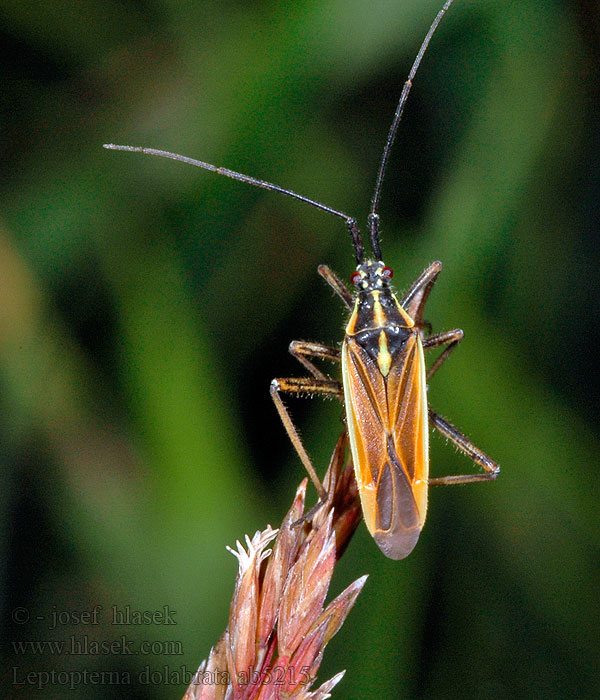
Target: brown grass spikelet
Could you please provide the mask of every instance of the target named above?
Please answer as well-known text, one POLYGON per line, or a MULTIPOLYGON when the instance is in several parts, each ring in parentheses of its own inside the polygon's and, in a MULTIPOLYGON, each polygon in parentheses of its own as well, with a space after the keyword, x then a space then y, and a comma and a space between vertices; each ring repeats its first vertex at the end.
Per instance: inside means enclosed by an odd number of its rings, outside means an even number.
POLYGON ((326 502, 304 515, 307 480, 302 480, 292 504, 278 531, 269 526, 230 550, 238 559, 238 572, 226 631, 196 673, 182 700, 325 700, 345 672, 338 673, 315 690, 311 690, 322 660, 324 648, 341 627, 365 582, 366 576, 358 579, 326 606, 325 601, 335 565, 360 521, 361 511, 351 465, 344 468, 347 438, 345 431, 338 440, 324 483, 329 496, 326 502))

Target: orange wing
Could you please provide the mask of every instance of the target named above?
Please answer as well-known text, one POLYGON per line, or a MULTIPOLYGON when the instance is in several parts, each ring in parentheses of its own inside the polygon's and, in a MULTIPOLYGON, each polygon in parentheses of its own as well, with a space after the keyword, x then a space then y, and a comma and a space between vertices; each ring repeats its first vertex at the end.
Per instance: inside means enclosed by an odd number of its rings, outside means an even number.
POLYGON ((342 350, 342 361, 347 421, 355 472, 360 494, 365 521, 377 544, 389 558, 398 559, 406 557, 414 548, 425 520, 427 505, 428 455, 428 438, 426 377, 422 343, 417 334, 408 337, 401 354, 395 357, 385 377, 378 364, 353 337, 347 337, 342 350))

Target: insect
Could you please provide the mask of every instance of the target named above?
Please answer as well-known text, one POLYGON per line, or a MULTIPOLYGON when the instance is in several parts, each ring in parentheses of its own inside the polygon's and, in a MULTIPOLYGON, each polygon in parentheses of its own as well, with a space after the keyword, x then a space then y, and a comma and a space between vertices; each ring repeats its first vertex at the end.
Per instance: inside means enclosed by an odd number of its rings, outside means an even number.
POLYGON ((447 0, 435 18, 421 46, 402 91, 380 163, 368 224, 372 258, 367 258, 356 220, 344 213, 274 184, 170 152, 155 149, 107 144, 108 149, 138 152, 178 160, 259 187, 284 194, 344 220, 350 234, 357 266, 350 279, 356 291, 350 291, 327 265, 318 266, 319 273, 351 312, 341 349, 304 341, 293 341, 288 349, 311 375, 307 377, 274 379, 271 384, 271 395, 290 439, 323 501, 327 496, 280 394, 301 395, 319 394, 338 398, 344 403, 346 422, 354 468, 367 528, 384 554, 393 559, 403 559, 413 550, 425 522, 429 486, 457 484, 496 479, 500 466, 427 404, 427 384, 462 339, 464 334, 460 328, 432 335, 423 316, 424 306, 442 267, 440 262, 433 262, 413 284, 403 298, 399 299, 391 286, 392 270, 384 264, 380 243, 378 206, 387 163, 411 86, 423 56, 436 29, 453 0, 447 0), (479 473, 429 478, 428 428, 429 424, 484 470, 479 473), (315 359, 342 363, 342 382, 337 381, 324 373, 313 363, 315 359), (441 347, 445 348, 427 371, 425 365, 424 352, 441 347))

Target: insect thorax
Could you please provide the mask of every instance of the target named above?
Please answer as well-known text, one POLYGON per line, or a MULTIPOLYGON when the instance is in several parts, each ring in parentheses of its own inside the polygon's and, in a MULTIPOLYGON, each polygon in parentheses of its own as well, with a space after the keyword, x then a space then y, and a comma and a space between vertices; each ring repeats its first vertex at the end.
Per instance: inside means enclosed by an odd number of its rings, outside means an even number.
POLYGON ((414 328, 414 321, 402 307, 390 284, 392 270, 380 261, 368 260, 358 266, 352 277, 352 282, 357 288, 356 299, 353 312, 346 328, 346 335, 353 335, 369 329, 379 329, 391 326, 409 329, 414 328))
POLYGON ((413 320, 402 307, 389 282, 391 271, 380 262, 368 261, 358 266, 352 282, 358 287, 354 309, 346 328, 346 339, 361 346, 378 365, 382 375, 387 376, 391 365, 399 354, 403 352, 407 341, 417 333, 413 320))

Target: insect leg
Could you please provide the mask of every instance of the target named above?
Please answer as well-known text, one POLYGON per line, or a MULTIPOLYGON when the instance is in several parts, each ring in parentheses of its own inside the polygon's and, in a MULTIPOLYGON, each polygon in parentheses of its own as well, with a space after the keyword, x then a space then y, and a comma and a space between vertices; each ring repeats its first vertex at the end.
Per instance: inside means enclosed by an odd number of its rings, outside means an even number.
POLYGON ((321 264, 318 268, 318 272, 333 289, 335 292, 342 300, 348 309, 352 310, 354 303, 354 297, 352 293, 344 284, 336 274, 326 265, 321 264))
POLYGON ((417 326, 421 327, 429 325, 423 321, 423 310, 428 297, 435 282, 442 268, 442 263, 436 260, 425 270, 413 284, 401 302, 402 307, 411 317, 417 326))
POLYGON ((340 362, 340 350, 319 343, 302 341, 292 341, 289 347, 289 351, 316 379, 325 380, 330 379, 314 365, 308 358, 316 358, 328 360, 334 362, 340 362))
POLYGON ((465 333, 460 329, 455 329, 427 337, 423 341, 423 347, 425 350, 434 348, 443 345, 448 345, 436 360, 427 373, 427 380, 428 382, 449 356, 463 338, 465 333))
POLYGON ((453 475, 429 479, 429 485, 446 485, 495 480, 500 472, 500 468, 498 464, 483 452, 455 427, 429 407, 429 420, 432 426, 448 439, 462 452, 485 470, 485 474, 453 475))
POLYGON ((298 395, 319 394, 340 398, 344 395, 340 383, 333 380, 314 377, 304 377, 300 378, 277 378, 272 380, 271 384, 270 393, 289 438, 302 462, 318 493, 323 502, 327 497, 327 493, 318 477, 289 413, 279 393, 286 393, 298 395))

